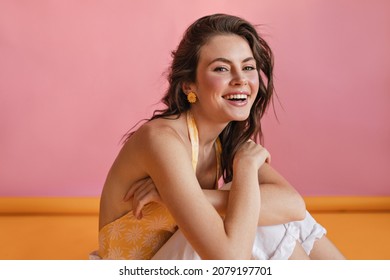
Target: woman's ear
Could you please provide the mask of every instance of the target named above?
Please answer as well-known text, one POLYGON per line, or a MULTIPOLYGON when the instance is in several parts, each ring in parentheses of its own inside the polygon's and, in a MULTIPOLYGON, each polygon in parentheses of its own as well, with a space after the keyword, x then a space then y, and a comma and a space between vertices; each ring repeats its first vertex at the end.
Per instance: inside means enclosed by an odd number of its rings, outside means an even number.
POLYGON ((193 84, 188 82, 183 82, 182 85, 182 90, 187 96, 188 94, 188 93, 196 91, 194 89, 194 88, 193 84))

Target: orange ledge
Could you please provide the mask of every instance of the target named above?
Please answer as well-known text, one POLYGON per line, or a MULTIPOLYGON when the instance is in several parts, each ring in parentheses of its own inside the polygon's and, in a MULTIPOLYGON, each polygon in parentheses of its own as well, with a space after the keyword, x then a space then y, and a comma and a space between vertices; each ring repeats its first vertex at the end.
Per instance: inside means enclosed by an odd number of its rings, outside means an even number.
POLYGON ((320 212, 325 211, 329 212, 338 211, 390 211, 390 196, 383 196, 371 197, 365 196, 357 197, 329 196, 323 197, 306 197, 304 198, 306 206, 309 211, 318 211, 320 212))
MULTIPOLYGON (((99 198, 95 197, 9 197, 0 197, 0 214, 91 214, 93 215, 98 214, 99 208, 99 198)), ((304 197, 308 211, 327 211, 390 211, 390 196, 376 197, 329 197, 304 197)))
POLYGON ((0 214, 71 214, 98 214, 99 208, 99 198, 91 197, 20 197, 0 197, 0 214))

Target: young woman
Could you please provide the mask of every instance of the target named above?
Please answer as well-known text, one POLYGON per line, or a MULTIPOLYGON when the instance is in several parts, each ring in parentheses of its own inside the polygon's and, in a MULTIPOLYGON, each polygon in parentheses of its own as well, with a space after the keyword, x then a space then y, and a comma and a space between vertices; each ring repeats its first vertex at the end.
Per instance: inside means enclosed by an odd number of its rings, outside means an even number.
POLYGON ((288 182, 270 166, 270 156, 267 150, 256 142, 262 137, 260 121, 272 97, 273 91, 273 59, 271 50, 249 22, 237 17, 221 14, 202 17, 189 27, 175 52, 168 79, 169 87, 163 99, 167 109, 155 112, 152 118, 129 136, 108 174, 101 197, 99 235, 99 257, 114 259, 190 258, 213 259, 271 259, 344 258, 324 235, 326 231, 313 220, 307 212, 302 198, 288 182), (221 175, 227 186, 224 190, 217 188, 221 175))

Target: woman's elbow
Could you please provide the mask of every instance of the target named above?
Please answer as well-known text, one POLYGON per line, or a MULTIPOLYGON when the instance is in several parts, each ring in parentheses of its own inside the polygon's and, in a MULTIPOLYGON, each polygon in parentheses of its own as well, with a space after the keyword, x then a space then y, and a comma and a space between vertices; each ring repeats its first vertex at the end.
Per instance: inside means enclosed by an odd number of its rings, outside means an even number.
POLYGON ((291 211, 292 215, 293 215, 291 218, 296 221, 304 220, 306 216, 306 205, 304 199, 297 193, 294 197, 293 207, 293 211, 291 211))

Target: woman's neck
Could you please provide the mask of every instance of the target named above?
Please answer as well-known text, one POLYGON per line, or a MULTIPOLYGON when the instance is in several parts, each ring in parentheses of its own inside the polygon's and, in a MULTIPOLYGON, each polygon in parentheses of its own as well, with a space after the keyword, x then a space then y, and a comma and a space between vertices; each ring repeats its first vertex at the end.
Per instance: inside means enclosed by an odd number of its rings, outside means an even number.
POLYGON ((196 112, 196 110, 191 110, 190 108, 190 113, 192 114, 196 124, 198 132, 199 138, 199 147, 208 150, 213 147, 214 144, 219 135, 225 127, 226 127, 227 123, 220 123, 213 121, 202 114, 196 112))

